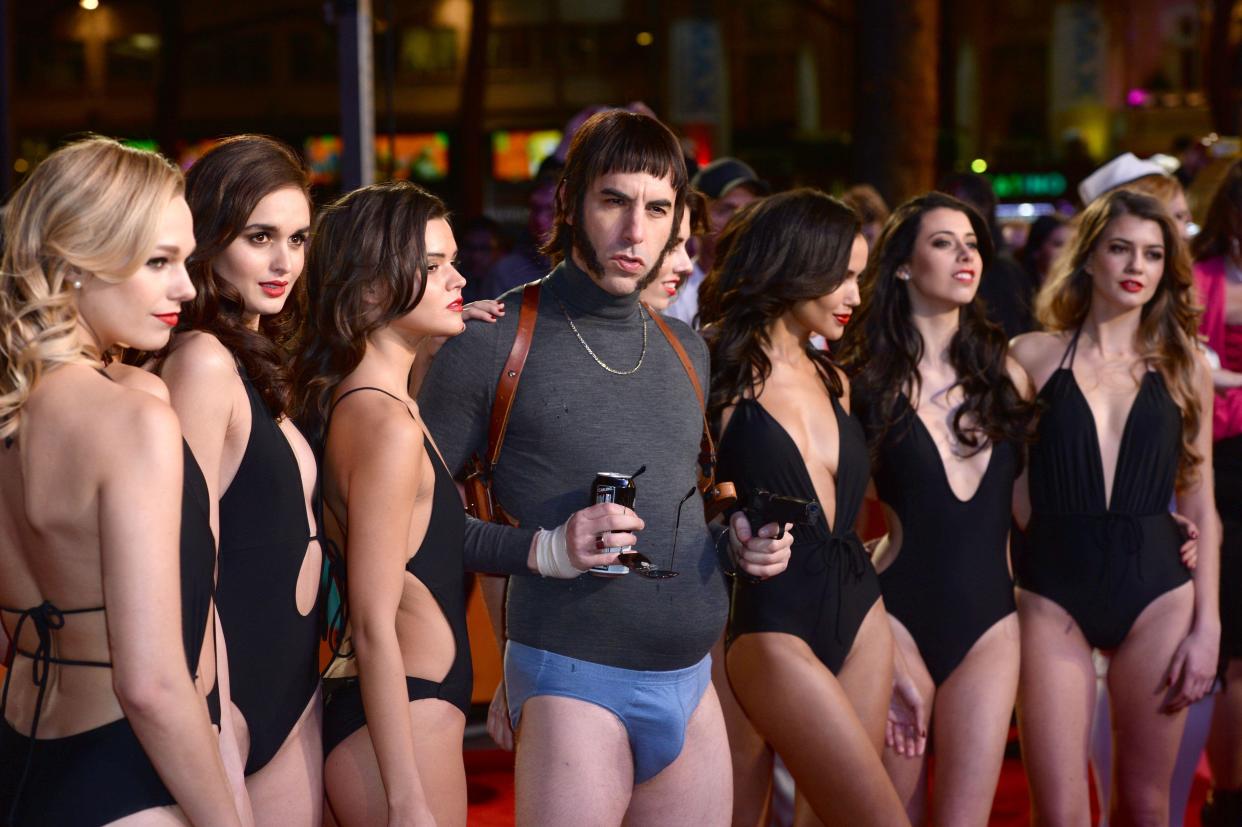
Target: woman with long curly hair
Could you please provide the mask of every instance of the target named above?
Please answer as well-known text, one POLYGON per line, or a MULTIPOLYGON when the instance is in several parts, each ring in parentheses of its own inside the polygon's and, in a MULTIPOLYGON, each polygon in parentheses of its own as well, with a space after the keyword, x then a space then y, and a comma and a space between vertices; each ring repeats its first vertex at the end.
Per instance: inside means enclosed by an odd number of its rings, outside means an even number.
POLYGON ((1221 362, 1213 372, 1215 387, 1212 426, 1216 504, 1223 523, 1220 570, 1222 635, 1221 644, 1221 667, 1225 677, 1224 690, 1216 699, 1207 751, 1214 786, 1204 816, 1204 824, 1221 825, 1242 823, 1242 162, 1235 162, 1228 170, 1210 204, 1202 232, 1192 242, 1195 281, 1204 311, 1200 330, 1221 362))
POLYGON ((211 517, 219 542, 218 604, 229 668, 232 708, 225 711, 235 730, 256 823, 319 826, 322 808, 322 759, 318 653, 318 598, 322 558, 310 504, 316 475, 313 451, 288 416, 291 394, 285 346, 298 321, 300 285, 310 221, 307 171, 299 158, 283 144, 260 136, 236 136, 205 152, 187 174, 187 199, 194 216, 197 248, 188 268, 198 294, 186 308, 171 345, 157 362, 188 440, 203 467, 211 497, 211 517))
MULTIPOLYGON (((783 759, 799 788, 797 823, 898 825, 908 820, 880 759, 892 678, 893 644, 874 571, 853 528, 870 473, 862 425, 848 411, 848 382, 841 370, 809 341, 813 335, 839 340, 859 302, 858 279, 868 252, 854 211, 817 190, 800 189, 770 197, 740 210, 718 240, 716 264, 701 290, 701 317, 711 353, 712 379, 707 415, 719 436, 719 477, 736 483, 743 503, 759 489, 820 503, 820 508, 811 525, 795 527, 790 567, 781 574, 759 583, 736 578, 726 642, 726 672, 738 702, 761 736, 783 759)), ((771 770, 770 750, 758 772, 771 770)))
POLYGON ((297 410, 308 431, 323 434, 325 529, 342 549, 348 621, 344 685, 334 689, 325 707, 326 792, 336 822, 344 827, 379 823, 465 825, 466 791, 461 745, 473 687, 463 585, 464 516, 454 483, 409 394, 406 381, 424 339, 456 335, 463 330, 461 289, 465 282, 454 266, 457 249, 443 202, 413 184, 399 182, 372 186, 350 193, 325 209, 316 226, 307 281, 311 317, 318 332, 296 363, 297 410))
POLYGON ((149 374, 119 366, 104 374, 104 356, 116 345, 155 350, 165 346, 182 304, 195 295, 184 264, 195 243, 181 175, 166 159, 93 137, 59 149, 38 166, 7 206, 0 272, 0 586, 0 619, 13 650, 0 701, 0 822, 9 825, 99 825, 125 818, 125 824, 239 824, 216 735, 210 688, 215 682, 211 606, 215 554, 202 475, 183 440, 162 384, 149 374))
POLYGON ((889 529, 876 548, 875 562, 897 649, 897 682, 884 761, 914 824, 928 822, 924 746, 930 717, 937 759, 931 823, 986 825, 1000 769, 1017 687, 1019 665, 1018 628, 1007 552, 1015 481, 1020 472, 1032 408, 1024 399, 1029 381, 1009 356, 1003 331, 987 320, 976 293, 994 255, 988 226, 972 208, 951 196, 932 192, 901 205, 884 228, 864 280, 862 317, 850 328, 842 358, 852 374, 854 405, 867 431, 873 454, 873 477, 889 529), (905 737, 910 723, 919 731, 913 740, 905 737))
POLYGON ((1040 292, 1036 311, 1046 331, 1018 336, 1010 350, 1038 388, 1041 415, 1016 509, 1020 522, 1029 518, 1028 548, 1016 562, 1022 653, 1018 718, 1035 817, 1039 823, 1085 823, 1090 813, 1084 766, 1096 686, 1092 647, 1112 655, 1107 681, 1114 745, 1110 823, 1163 823, 1169 818, 1169 790, 1187 706, 1208 692, 1215 672, 1220 628, 1217 593, 1219 530, 1212 491, 1211 432, 1202 422, 1213 401, 1210 370, 1196 343, 1198 322, 1190 266, 1178 226, 1156 199, 1123 189, 1098 197, 1082 214, 1075 240, 1040 292), (1175 494, 1178 510, 1199 526, 1198 561, 1193 580, 1179 556, 1180 530, 1168 509, 1175 494))

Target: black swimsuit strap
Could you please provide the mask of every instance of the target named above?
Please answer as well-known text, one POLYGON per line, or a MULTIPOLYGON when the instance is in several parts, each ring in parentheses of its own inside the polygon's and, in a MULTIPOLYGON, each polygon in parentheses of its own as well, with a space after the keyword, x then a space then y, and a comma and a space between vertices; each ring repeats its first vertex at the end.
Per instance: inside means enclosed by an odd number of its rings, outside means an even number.
MULTIPOLYGON (((329 422, 332 413, 339 404, 347 397, 355 393, 366 390, 373 390, 381 393, 391 398, 405 406, 408 414, 414 419, 413 413, 409 411, 408 407, 404 401, 390 392, 380 388, 372 386, 362 386, 348 391, 343 394, 334 402, 329 410, 328 417, 329 422)), ((327 427, 325 423, 324 435, 326 439, 327 427)))
MULTIPOLYGON (((38 606, 23 610, 0 606, 0 612, 14 613, 19 616, 11 638, 14 654, 30 658, 32 662, 32 681, 37 688, 37 694, 25 764, 15 790, 12 805, 6 817, 6 823, 15 823, 16 814, 32 760, 51 664, 61 665, 109 668, 113 665, 108 662, 60 658, 52 654, 52 632, 64 627, 66 615, 105 611, 103 606, 97 607, 62 610, 47 600, 38 606), (38 645, 33 653, 17 648, 23 626, 28 620, 33 623, 38 639, 38 645)), ((11 663, 0 694, 0 719, 5 715, 12 672, 11 663)))
POLYGON ((1058 365, 1058 368, 1068 367, 1072 371, 1074 360, 1076 356, 1077 348, 1082 329, 1081 324, 1075 331, 1058 365), (1068 357, 1068 365, 1065 363, 1068 357))

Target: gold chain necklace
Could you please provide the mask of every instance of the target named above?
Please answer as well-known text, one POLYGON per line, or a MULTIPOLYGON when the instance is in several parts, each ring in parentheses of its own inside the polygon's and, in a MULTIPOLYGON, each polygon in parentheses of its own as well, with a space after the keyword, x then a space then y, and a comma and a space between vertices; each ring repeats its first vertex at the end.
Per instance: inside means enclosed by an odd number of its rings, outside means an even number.
POLYGON ((574 322, 557 296, 556 301, 562 313, 568 322, 571 329, 582 346, 597 364, 610 373, 623 376, 635 374, 641 367, 646 353, 648 342, 648 334, 647 317, 640 302, 639 306, 639 314, 642 321, 642 349, 637 364, 629 370, 618 370, 605 363, 593 350, 582 336, 574 322))

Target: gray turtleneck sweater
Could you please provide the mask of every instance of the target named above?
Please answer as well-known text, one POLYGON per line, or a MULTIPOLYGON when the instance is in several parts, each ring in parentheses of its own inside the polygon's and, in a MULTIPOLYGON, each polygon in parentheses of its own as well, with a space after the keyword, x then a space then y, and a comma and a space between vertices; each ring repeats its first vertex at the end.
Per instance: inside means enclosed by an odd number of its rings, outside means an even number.
MULTIPOLYGON (((597 471, 632 473, 645 464, 634 509, 647 524, 636 547, 660 567, 677 569, 681 576, 656 582, 632 573, 612 580, 585 574, 571 581, 524 576, 510 578, 506 630, 513 641, 576 658, 628 669, 669 670, 690 666, 702 659, 721 634, 727 614, 728 594, 697 492, 678 506, 695 485, 702 420, 694 390, 674 351, 649 318, 646 323, 647 348, 640 370, 629 376, 614 375, 598 365, 571 329, 566 312, 597 356, 614 369, 632 369, 644 347, 637 292, 627 297, 611 296, 571 262, 554 268, 542 288, 536 329, 495 474, 494 495, 523 528, 515 529, 468 520, 464 544, 467 569, 524 575, 530 542, 535 528, 553 528, 590 503, 589 488, 597 471)), ((508 313, 495 324, 474 323, 440 350, 418 394, 420 409, 451 470, 460 471, 472 453, 484 454, 495 386, 516 334, 521 287, 503 296, 508 313)), ((686 325, 668 318, 704 382, 709 378, 707 346, 686 325)))

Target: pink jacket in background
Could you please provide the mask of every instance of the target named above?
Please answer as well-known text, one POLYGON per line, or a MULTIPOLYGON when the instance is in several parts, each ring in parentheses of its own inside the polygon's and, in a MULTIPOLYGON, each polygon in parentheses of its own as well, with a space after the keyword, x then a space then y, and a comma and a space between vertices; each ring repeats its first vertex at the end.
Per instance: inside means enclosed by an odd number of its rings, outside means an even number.
MULTIPOLYGON (((1242 373, 1242 361, 1226 347, 1225 300, 1226 267, 1224 257, 1217 257, 1194 264, 1194 274, 1199 300, 1204 307, 1201 330, 1207 340, 1208 346, 1220 356, 1223 368, 1242 373)), ((1242 433, 1242 387, 1216 392, 1213 413, 1213 439, 1218 440, 1242 433)))

